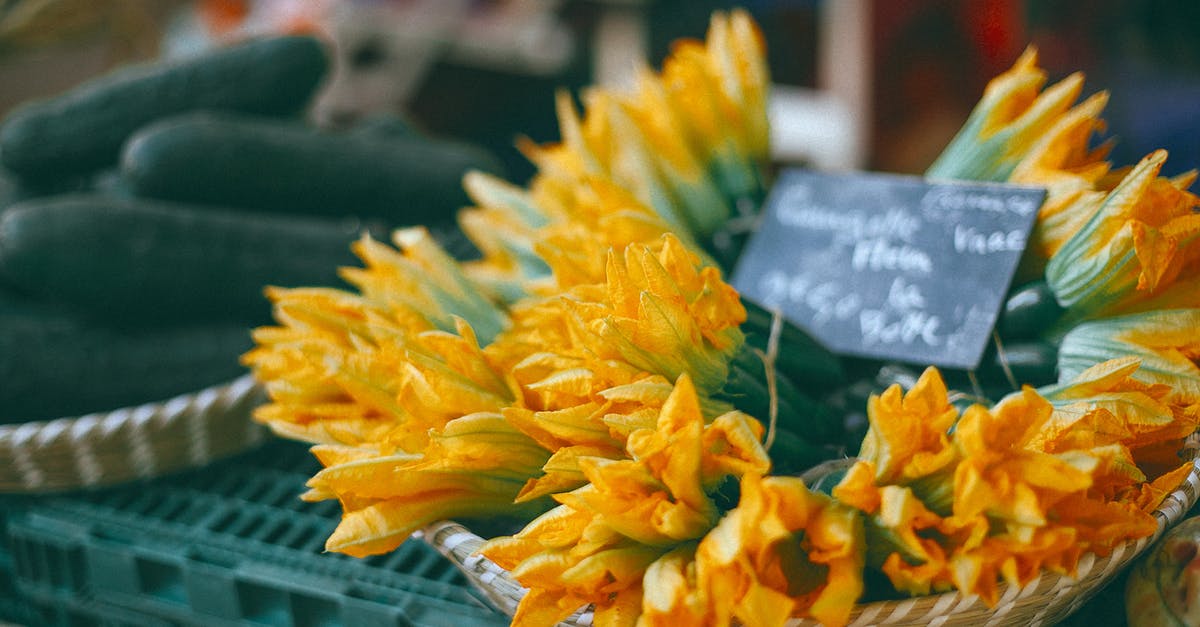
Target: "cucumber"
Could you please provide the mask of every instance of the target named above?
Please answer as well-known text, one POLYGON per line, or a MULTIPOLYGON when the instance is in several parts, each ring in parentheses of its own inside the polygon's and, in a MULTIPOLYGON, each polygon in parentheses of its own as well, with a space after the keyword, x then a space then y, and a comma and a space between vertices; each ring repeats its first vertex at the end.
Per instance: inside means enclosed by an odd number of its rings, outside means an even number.
POLYGON ((327 72, 329 60, 323 45, 311 36, 288 36, 253 41, 176 62, 132 66, 89 81, 55 98, 29 103, 11 114, 0 129, 0 158, 7 167, 26 178, 44 178, 92 171, 116 162, 123 142, 138 128, 165 116, 197 109, 229 110, 268 115, 283 115, 298 112, 306 106, 327 72))
POLYGON ((1044 280, 1038 280, 1027 284, 1011 292, 1004 305, 998 324, 998 332, 1003 338, 1016 340, 1036 338, 1052 326, 1065 311, 1057 301, 1052 290, 1044 280))
POLYGON ((224 114, 192 113, 160 121, 138 132, 127 145, 120 160, 123 176, 139 196, 295 213, 385 218, 396 225, 451 221, 456 211, 470 202, 460 182, 465 172, 476 169, 499 173, 500 167, 491 155, 472 145, 410 137, 376 137, 329 133, 266 119, 224 114))
POLYGON ((340 285, 336 267, 358 263, 349 246, 360 235, 357 222, 261 215, 159 202, 92 195, 76 195, 32 200, 8 208, 0 218, 0 276, 17 288, 48 299, 70 303, 111 322, 133 325, 190 320, 224 320, 253 324, 269 321, 270 306, 263 294, 264 285, 295 286, 340 285))
POLYGON ((162 400, 229 380, 246 373, 238 357, 253 346, 248 327, 232 324, 209 324, 154 328, 135 331, 111 329, 63 311, 45 308, 37 312, 0 312, 0 400, 0 424, 72 416, 162 400))

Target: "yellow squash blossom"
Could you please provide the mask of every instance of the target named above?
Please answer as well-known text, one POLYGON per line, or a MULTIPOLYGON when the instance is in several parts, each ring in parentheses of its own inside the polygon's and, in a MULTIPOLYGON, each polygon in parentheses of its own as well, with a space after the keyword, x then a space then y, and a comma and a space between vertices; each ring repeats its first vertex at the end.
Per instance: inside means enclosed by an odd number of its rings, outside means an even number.
POLYGON ((1120 450, 1101 447, 1066 451, 1055 454, 1043 452, 1033 445, 1053 412, 1052 405, 1027 386, 1022 392, 1008 396, 990 410, 978 405, 968 408, 956 427, 953 440, 963 457, 955 469, 953 511, 956 516, 966 518, 982 514, 995 522, 1013 526, 1042 527, 1051 522, 1046 513, 1068 495, 1085 492, 1093 486, 1097 474, 1109 468, 1104 462, 1126 463, 1128 484, 1143 479, 1128 459, 1112 460, 1112 455, 1121 456, 1120 450))
MULTIPOLYGON (((477 205, 458 214, 460 225, 484 255, 482 259, 464 263, 465 273, 501 300, 510 304, 527 295, 550 295, 579 284, 594 283, 603 279, 605 252, 611 248, 622 249, 631 244, 652 244, 672 227, 630 193, 606 179, 590 176, 582 177, 568 185, 543 177, 535 177, 531 191, 527 193, 484 173, 469 173, 464 180, 467 190, 477 205)), ((678 236, 694 250, 698 250, 685 231, 678 236)))
POLYGON ((1101 92, 1090 97, 1067 112, 1045 133, 1017 165, 1007 181, 1011 183, 1046 188, 1047 195, 1039 211, 1018 271, 1019 278, 1024 281, 1042 277, 1046 263, 1061 247, 1100 207, 1106 194, 1119 179, 1110 175, 1110 164, 1105 160, 1110 145, 1106 143, 1093 149, 1092 137, 1104 127, 1100 114, 1107 101, 1107 94, 1101 92))
POLYGON ((1086 369, 1068 383, 1043 388, 1040 392, 1055 406, 1050 422, 1039 436, 1038 447, 1051 453, 1064 449, 1119 444, 1129 449, 1132 457, 1145 474, 1153 478, 1181 467, 1177 454, 1186 438, 1200 425, 1200 403, 1187 400, 1153 373, 1141 374, 1142 359, 1137 356, 1127 356, 1100 363, 1086 369))
POLYGON ((457 220, 464 233, 482 253, 482 259, 463 263, 464 272, 498 301, 511 303, 534 291, 533 287, 550 278, 550 268, 534 249, 539 229, 550 223, 551 215, 533 198, 531 193, 485 172, 471 171, 463 177, 463 187, 476 206, 458 212, 457 220))
POLYGON ((684 374, 697 384, 706 416, 712 417, 730 408, 712 397, 725 383, 731 358, 744 344, 739 325, 746 315, 735 291, 676 238, 665 234, 651 244, 635 244, 607 254, 603 283, 578 285, 559 296, 521 301, 510 309, 511 327, 485 350, 492 364, 509 372, 510 387, 520 391, 520 400, 503 410, 507 420, 552 452, 566 448, 542 477, 532 479, 521 498, 570 489, 580 485, 582 474, 572 465, 582 452, 599 457, 620 457, 630 427, 619 422, 644 417, 662 403, 671 382, 684 374))
MULTIPOLYGON (((633 244, 655 246, 666 232, 676 233, 650 209, 625 190, 602 179, 585 179, 574 186, 570 206, 563 208, 562 217, 539 231, 535 249, 552 270, 555 290, 566 290, 576 285, 599 282, 604 280, 606 252, 611 249, 622 250, 633 244)), ((684 232, 676 237, 693 251, 698 249, 684 232)), ((712 263, 704 257, 705 264, 712 263)))
POLYGON ((1166 157, 1165 151, 1156 151, 1142 160, 1105 198, 1100 207, 1056 252, 1046 265, 1046 279, 1059 302, 1068 309, 1064 325, 1084 319, 1156 309, 1200 307, 1200 215, 1193 211, 1200 199, 1180 188, 1183 182, 1157 177, 1166 157))
POLYGON ((642 584, 643 596, 638 624, 645 627, 685 627, 691 625, 715 624, 711 606, 712 600, 705 590, 698 589, 695 559, 696 542, 684 544, 667 553, 648 566, 642 584))
POLYGON ((508 323, 502 311, 482 296, 479 286, 463 274, 457 262, 445 252, 422 226, 394 231, 393 236, 394 249, 365 236, 354 245, 354 251, 365 263, 365 268, 344 268, 340 274, 369 301, 379 303, 400 314, 420 316, 442 331, 456 331, 455 317, 466 320, 483 343, 487 345, 508 323))
POLYGON ((1056 124, 1078 99, 1083 83, 1083 75, 1075 73, 1042 92, 1047 73, 1037 66, 1037 51, 1031 47, 1025 51, 1011 69, 991 80, 980 100, 961 129, 924 175, 931 178, 1006 181, 1019 163, 1056 124))
POLYGON ((385 443, 408 452, 418 452, 427 440, 426 431, 467 413, 498 410, 512 401, 512 393, 502 373, 484 354, 476 334, 476 326, 495 336, 508 322, 506 314, 481 298, 473 285, 422 228, 397 232, 398 251, 365 237, 354 246, 367 267, 344 269, 345 278, 360 289, 360 294, 326 288, 270 289, 279 326, 259 328, 253 333, 258 346, 242 358, 266 388, 273 402, 258 409, 255 416, 281 434, 316 443, 385 443))
MULTIPOLYGON (((1139 416, 1128 415, 1141 409, 1107 401, 1114 398, 1096 394, 1072 407, 1060 408, 1029 387, 1007 397, 989 411, 977 406, 968 409, 956 428, 953 441, 963 456, 955 475, 954 515, 963 517, 983 513, 995 524, 1002 523, 1011 531, 1023 533, 1025 527, 1040 527, 1074 518, 1068 511, 1082 512, 1086 501, 1107 507, 1118 494, 1147 480, 1131 454, 1129 445, 1137 443, 1132 435, 1113 441, 1104 437, 1083 438, 1070 430, 1094 423, 1086 419, 1066 427, 1070 414, 1091 402, 1090 411, 1121 414, 1129 433, 1138 428, 1139 416)), ((1098 516, 1074 526, 1084 541, 1100 543, 1126 539, 1112 529, 1104 531, 1098 516)), ((1144 528, 1145 518, 1133 513, 1135 527, 1144 528)), ((1087 379, 1081 379, 1079 389, 1064 394, 1068 397, 1089 385, 1087 379)), ((1096 385, 1101 371, 1097 369, 1090 385, 1096 385)), ((1119 518, 1125 514, 1111 510, 1119 518)))
MULTIPOLYGON (((310 288, 289 290, 269 289, 268 293, 275 302, 275 315, 281 326, 256 329, 253 334, 258 346, 242 358, 270 394, 271 402, 256 409, 255 417, 283 436, 314 443, 355 443, 376 441, 408 417, 392 400, 397 389, 392 372, 338 375, 348 369, 356 330, 366 328, 366 319, 381 317, 385 314, 357 296, 331 289, 310 288)), ((373 360, 355 360, 366 369, 372 368, 373 360)))
POLYGON ((459 223, 484 256, 466 265, 466 272, 494 298, 509 304, 528 294, 548 295, 576 284, 596 281, 605 248, 652 242, 669 231, 694 251, 733 215, 755 212, 764 192, 761 172, 768 160, 767 89, 769 83, 761 35, 747 13, 737 10, 713 15, 706 43, 692 42, 669 55, 660 76, 643 69, 636 91, 622 94, 596 87, 583 94, 584 109, 581 116, 565 92, 556 101, 561 142, 539 146, 527 140, 520 146, 538 169, 526 191, 483 173, 469 173, 463 183, 476 206, 459 214, 459 223))
POLYGON ((907 483, 943 470, 955 460, 955 453, 950 444, 949 431, 957 419, 959 411, 949 403, 948 391, 937 368, 927 368, 913 387, 905 394, 898 385, 891 386, 883 393, 869 399, 867 409, 870 426, 863 440, 858 457, 872 464, 877 482, 881 484, 907 483))
MULTIPOLYGON (((991 408, 973 404, 959 416, 952 408, 939 422, 940 429, 920 432, 920 416, 941 414, 944 389, 928 370, 909 394, 902 397, 897 385, 890 389, 893 411, 870 414, 873 443, 832 491, 836 499, 865 513, 868 565, 883 571, 897 590, 916 595, 956 588, 993 604, 998 600, 1000 580, 1022 587, 1044 569, 1070 574, 1084 551, 1107 554, 1116 544, 1153 533, 1157 524, 1147 512, 1155 498, 1162 498, 1164 483, 1143 489, 1146 478, 1126 445, 1143 420, 1133 407, 1110 401, 1151 399, 1145 392, 1149 386, 1128 382, 1129 369, 1093 369, 1074 386, 1057 389, 1061 410, 1030 387, 1008 396, 991 408), (934 398, 924 411, 905 411, 912 400, 934 398), (893 422, 918 423, 875 429, 885 415, 893 422), (1120 388, 1127 398, 1105 397, 1105 392, 1120 388), (1104 433, 1085 433, 1093 425, 1104 433)), ((1171 419, 1169 408, 1166 417, 1153 417, 1158 423, 1171 419)))
MULTIPOLYGON (((540 510, 543 495, 578 488, 604 459, 622 466, 627 443, 646 455, 629 424, 609 427, 611 416, 642 416, 666 402, 657 386, 682 375, 695 375, 707 388, 703 406, 710 411, 726 407, 707 398, 723 384, 725 363, 742 342, 738 325, 745 315, 734 291, 670 235, 609 255, 602 284, 580 284, 563 296, 522 300, 503 313, 467 290, 471 284, 449 258, 417 231, 399 235, 400 252, 366 239, 357 248, 367 265, 344 273, 362 294, 327 290, 276 291, 280 326, 258 331, 259 347, 246 357, 275 396, 258 416, 281 432, 331 446, 315 450, 327 467, 314 478, 308 498, 338 498, 345 512, 342 523, 328 542, 331 549, 360 555, 392 548, 409 532, 437 518, 540 510), (460 310, 496 332, 483 346, 460 310)), ((682 514, 667 518, 699 534, 716 520, 711 506, 690 524, 682 514)), ((706 437, 725 431, 741 445, 759 446, 759 437, 718 425, 706 437)), ((727 472, 741 462, 722 453, 705 461, 727 472)))
MULTIPOLYGON (((755 472, 743 475, 739 503, 696 545, 694 561, 694 582, 678 580, 670 596, 660 591, 647 605, 648 624, 668 625, 677 623, 674 607, 681 607, 680 617, 694 615, 697 603, 706 605, 702 620, 683 624, 708 625, 734 623, 759 626, 781 626, 791 617, 809 617, 831 626, 844 625, 863 592, 864 544, 860 514, 824 495, 809 491, 800 479, 792 477, 763 477, 755 472)), ((659 584, 648 572, 644 587, 648 590, 659 584)))
POLYGON ((711 495, 731 472, 765 472, 770 465, 760 441, 761 425, 748 416, 733 411, 708 421, 702 413, 695 387, 686 375, 680 377, 662 407, 653 429, 636 429, 628 435, 625 459, 580 456, 576 464, 588 483, 570 492, 553 495, 562 504, 533 521, 514 536, 490 539, 480 551, 506 569, 531 592, 522 600, 513 624, 554 624, 585 604, 594 604, 599 618, 625 609, 628 594, 641 595, 640 581, 649 565, 682 544, 699 539, 715 525, 720 513, 711 495))
POLYGON ((637 75, 637 91, 613 104, 618 108, 617 120, 628 137, 626 141, 635 145, 642 151, 656 156, 650 166, 664 184, 666 193, 678 201, 675 219, 682 223, 687 231, 693 233, 710 233, 720 228, 732 213, 729 203, 710 174, 706 160, 710 151, 694 150, 689 144, 688 129, 674 113, 665 85, 646 68, 641 68, 637 75))
POLYGON ((761 193, 762 175, 758 165, 767 159, 769 148, 769 131, 766 106, 769 80, 761 34, 745 11, 735 10, 727 17, 714 14, 706 42, 682 41, 676 43, 671 55, 664 63, 662 78, 670 111, 685 124, 685 135, 698 153, 709 157, 709 166, 719 186, 733 201, 752 198, 761 193))
POLYGON ((755 212, 764 192, 761 172, 768 160, 767 94, 768 79, 761 36, 746 12, 738 10, 714 14, 706 42, 681 45, 666 59, 661 75, 642 70, 637 90, 623 94, 596 87, 582 94, 582 116, 567 94, 559 94, 556 104, 562 141, 542 146, 526 141, 520 146, 537 168, 527 193, 501 185, 485 175, 470 175, 466 186, 479 209, 465 212, 459 220, 485 256, 468 267, 471 274, 507 300, 540 284, 547 271, 534 257, 564 254, 586 267, 596 244, 620 247, 637 239, 645 243, 669 230, 694 251, 733 215, 755 212), (599 237, 579 237, 578 230, 595 230, 599 237), (603 211, 595 211, 597 194, 603 211), (611 242, 609 233, 625 242, 611 242))
MULTIPOLYGON (((915 596, 947 591, 955 586, 955 570, 951 564, 956 547, 977 546, 986 534, 986 523, 980 516, 966 524, 952 525, 947 519, 932 511, 907 487, 887 485, 878 488, 878 509, 865 518, 864 524, 867 541, 867 564, 883 572, 896 590, 915 596)), ((972 587, 962 587, 963 592, 973 591, 972 587)), ((836 495, 846 490, 834 490, 836 495)))
POLYGON ((325 468, 309 480, 305 500, 339 499, 344 511, 342 519, 326 543, 326 549, 361 557, 394 550, 415 531, 435 521, 501 515, 530 516, 546 509, 544 500, 515 505, 513 501, 529 476, 536 474, 549 456, 545 450, 506 423, 498 414, 472 414, 449 422, 440 432, 435 433, 423 454, 383 454, 365 447, 322 445, 312 449, 325 468))
POLYGON ((721 279, 719 271, 710 266, 700 267, 698 258, 684 247, 677 238, 667 234, 661 240, 661 248, 657 253, 648 246, 628 246, 623 253, 610 253, 607 259, 605 293, 590 295, 601 306, 590 306, 582 300, 589 295, 584 291, 567 294, 581 297, 573 303, 576 313, 586 321, 605 349, 599 354, 621 359, 644 371, 672 380, 685 373, 691 377, 703 395, 710 396, 721 387, 728 375, 728 362, 745 341, 739 326, 745 319, 746 312, 736 291, 721 279))
POLYGON ((1167 395, 1185 405, 1200 404, 1200 318, 1200 308, 1158 310, 1080 323, 1063 337, 1059 353, 1060 379, 1068 381, 1082 373, 1093 365, 1113 358, 1134 357, 1140 361, 1140 367, 1130 373, 1130 378, 1149 384, 1163 384, 1169 388, 1167 395))
MULTIPOLYGON (((1105 161, 1111 146, 1107 143, 1093 148, 1092 138, 1104 129, 1105 124, 1100 116, 1108 100, 1107 92, 1099 92, 1069 109, 1055 120, 1024 153, 1007 179, 1009 183, 1038 185, 1047 188, 1049 198, 1066 206, 1077 192, 1095 190, 1111 171, 1111 165, 1105 161)), ((1050 229, 1045 223, 1055 216, 1054 212, 1043 206, 1038 223, 1046 231, 1041 235, 1048 248, 1047 257, 1054 253, 1054 243, 1067 239, 1060 231, 1068 234, 1074 230, 1066 227, 1050 229)))

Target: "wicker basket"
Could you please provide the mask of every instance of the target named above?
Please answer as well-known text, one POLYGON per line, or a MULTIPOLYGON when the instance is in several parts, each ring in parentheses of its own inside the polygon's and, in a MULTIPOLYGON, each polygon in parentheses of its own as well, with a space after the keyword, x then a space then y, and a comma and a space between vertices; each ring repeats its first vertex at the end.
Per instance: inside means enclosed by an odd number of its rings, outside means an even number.
MULTIPOLYGON (((994 625, 1052 625, 1064 619, 1084 604, 1111 579, 1158 539, 1165 531, 1183 519, 1200 495, 1200 436, 1198 432, 1186 441, 1180 456, 1192 462, 1191 471, 1177 489, 1167 496, 1154 512, 1159 525, 1156 534, 1118 546, 1110 555, 1101 558, 1089 553, 1082 557, 1074 578, 1045 571, 1027 585, 1020 588, 1001 584, 1001 597, 995 607, 989 607, 976 596, 952 592, 897 601, 885 601, 861 604, 852 613, 849 625, 856 627, 871 625, 969 626, 994 625)), ((505 570, 476 553, 485 540, 456 522, 440 522, 429 526, 421 533, 425 540, 459 567, 474 584, 501 610, 511 615, 525 591, 505 570)), ((582 609, 563 624, 569 625, 591 625, 591 612, 582 609)), ((796 627, 817 626, 815 621, 796 619, 790 624, 796 627)))
POLYGON ((265 394, 249 374, 232 381, 156 403, 75 417, 0 426, 0 493, 44 493, 110 485, 134 479, 153 477, 195 466, 248 449, 264 440, 267 430, 250 419, 252 408, 265 401, 265 394))

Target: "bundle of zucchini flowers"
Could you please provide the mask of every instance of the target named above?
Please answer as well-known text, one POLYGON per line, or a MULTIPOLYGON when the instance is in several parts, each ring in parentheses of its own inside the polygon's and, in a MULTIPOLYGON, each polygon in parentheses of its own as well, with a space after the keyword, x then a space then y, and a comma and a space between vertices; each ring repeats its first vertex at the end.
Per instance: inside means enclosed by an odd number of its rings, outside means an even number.
POLYGON ((995 603, 1000 582, 1022 585, 1044 569, 1070 574, 1083 552, 1106 553, 1122 542, 1154 533, 1153 509, 1191 468, 1171 456, 1200 420, 1200 288, 1200 223, 1187 178, 1161 179, 1159 152, 1130 169, 1112 170, 1092 143, 1103 95, 1076 104, 1082 79, 1073 77, 1048 89, 1033 52, 992 82, 975 112, 929 175, 1035 184, 1050 190, 1021 272, 1047 281, 1064 312, 1043 334, 1059 351, 1061 382, 961 410, 937 369, 929 368, 907 392, 895 385, 869 398, 867 437, 852 443, 829 393, 845 384, 841 363, 800 331, 740 298, 724 278, 737 248, 738 224, 760 208, 768 182, 767 74, 761 35, 745 12, 714 15, 705 41, 679 41, 659 72, 643 69, 631 93, 594 89, 582 94, 582 114, 565 94, 559 101, 560 143, 522 146, 539 171, 525 188, 477 173, 464 180, 475 206, 461 212, 460 225, 483 254, 476 260, 456 262, 420 228, 397 231, 390 245, 364 237, 354 247, 364 266, 341 270, 351 288, 269 289, 278 325, 255 330, 256 348, 244 357, 271 396, 256 417, 282 435, 310 442, 324 468, 310 480, 306 500, 338 499, 344 513, 326 548, 358 556, 388 552, 429 523, 444 519, 513 521, 512 533, 490 539, 481 550, 527 588, 513 624, 549 626, 590 605, 597 625, 780 624, 795 616, 844 625, 857 603, 885 596, 957 589, 995 603), (795 474, 821 460, 849 454, 858 459, 830 494, 811 489, 795 474))

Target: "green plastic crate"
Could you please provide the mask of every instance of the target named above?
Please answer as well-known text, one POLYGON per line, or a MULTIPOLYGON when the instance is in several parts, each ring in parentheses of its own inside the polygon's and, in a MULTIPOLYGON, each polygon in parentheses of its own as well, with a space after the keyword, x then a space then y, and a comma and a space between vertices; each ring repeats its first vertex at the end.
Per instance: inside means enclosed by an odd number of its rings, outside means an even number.
POLYGON ((99 624, 240 625, 326 626, 343 625, 418 625, 468 627, 508 624, 508 618, 490 607, 451 564, 422 542, 411 540, 390 554, 363 559, 323 552, 323 543, 341 516, 336 502, 306 503, 298 499, 306 480, 319 468, 304 447, 278 439, 257 450, 214 465, 174 476, 99 492, 30 500, 8 516, 6 531, 15 586, 27 603, 39 609, 39 622, 51 625, 99 624))

